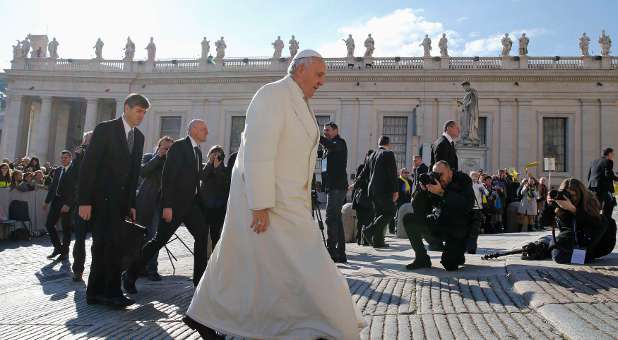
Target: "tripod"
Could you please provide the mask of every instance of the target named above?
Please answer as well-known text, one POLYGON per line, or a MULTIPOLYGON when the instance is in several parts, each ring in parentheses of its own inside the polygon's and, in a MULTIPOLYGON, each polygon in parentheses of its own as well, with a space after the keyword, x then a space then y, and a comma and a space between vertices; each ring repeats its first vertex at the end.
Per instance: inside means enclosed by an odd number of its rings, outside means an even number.
POLYGON ((312 202, 312 217, 316 219, 320 230, 325 247, 327 247, 327 245, 324 233, 324 223, 322 217, 321 212, 319 208, 319 203, 317 197, 317 192, 316 190, 312 190, 311 194, 312 202))

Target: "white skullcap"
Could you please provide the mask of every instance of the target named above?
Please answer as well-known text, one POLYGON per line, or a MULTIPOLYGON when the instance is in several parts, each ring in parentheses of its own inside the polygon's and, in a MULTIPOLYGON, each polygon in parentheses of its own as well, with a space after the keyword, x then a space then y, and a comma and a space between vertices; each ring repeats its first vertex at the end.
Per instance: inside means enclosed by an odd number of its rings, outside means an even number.
POLYGON ((319 53, 314 50, 309 49, 305 49, 297 53, 292 60, 293 61, 297 59, 313 57, 322 58, 322 57, 319 53))

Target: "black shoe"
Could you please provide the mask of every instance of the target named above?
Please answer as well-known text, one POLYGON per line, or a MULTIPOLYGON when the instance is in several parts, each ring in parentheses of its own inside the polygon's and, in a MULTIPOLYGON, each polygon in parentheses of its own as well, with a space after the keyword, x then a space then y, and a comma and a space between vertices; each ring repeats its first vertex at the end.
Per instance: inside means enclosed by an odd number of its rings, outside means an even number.
POLYGON ((380 244, 374 244, 373 247, 374 249, 378 249, 389 248, 390 246, 388 244, 384 243, 380 244))
POLYGON ((128 271, 124 271, 121 277, 122 281, 122 285, 125 291, 130 294, 136 294, 137 290, 135 286, 135 279, 130 278, 128 273, 126 272, 128 271))
POLYGON ((148 279, 151 281, 161 281, 162 279, 161 275, 159 273, 155 272, 153 273, 149 273, 148 275, 148 279))
POLYGON ((68 253, 62 252, 64 253, 61 253, 57 260, 60 261, 64 261, 68 259, 68 253))
POLYGON ((407 270, 412 270, 426 268, 431 268, 431 261, 428 256, 425 258, 417 258, 411 263, 405 266, 407 270))
POLYGON ((94 296, 87 296, 86 299, 86 303, 89 305, 106 304, 104 303, 108 300, 102 296, 96 295, 94 296))
POLYGON ((347 263, 347 257, 345 256, 339 256, 341 257, 336 257, 333 259, 335 263, 347 263))
POLYGON ((370 226, 363 227, 363 228, 361 236, 362 240, 362 245, 368 246, 372 245, 371 235, 372 235, 370 226))
POLYGON ((220 334, 196 321, 187 316, 181 318, 183 322, 190 328, 197 331, 203 339, 210 340, 224 340, 225 336, 220 334))
POLYGON ((120 296, 111 298, 108 298, 104 300, 105 304, 113 308, 117 309, 121 309, 129 306, 134 304, 135 302, 136 301, 123 295, 120 296))
POLYGON ((74 272, 72 278, 73 281, 75 282, 79 282, 83 280, 83 278, 82 280, 83 273, 79 272, 74 272))
POLYGON ((57 256, 61 254, 61 251, 57 249, 54 249, 52 253, 48 256, 47 255, 47 259, 53 259, 57 256))

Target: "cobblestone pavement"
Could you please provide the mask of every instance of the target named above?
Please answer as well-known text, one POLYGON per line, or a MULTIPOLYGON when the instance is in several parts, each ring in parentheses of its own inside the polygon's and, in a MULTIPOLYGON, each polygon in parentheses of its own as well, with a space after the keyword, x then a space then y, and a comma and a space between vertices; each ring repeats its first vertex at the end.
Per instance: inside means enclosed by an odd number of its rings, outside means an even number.
MULTIPOLYGON (((405 271, 404 265, 414 259, 407 240, 389 238, 390 248, 380 250, 348 244, 348 264, 338 266, 348 280, 353 298, 370 325, 361 332, 361 339, 550 339, 573 338, 589 339, 618 338, 618 256, 616 252, 591 266, 560 266, 549 261, 525 262, 514 256, 483 262, 478 255, 466 255, 466 267, 455 273, 444 271, 439 264, 439 252, 429 252, 435 267, 414 272, 405 271)), ((175 276, 165 251, 160 252, 159 265, 163 280, 155 283, 142 278, 138 283, 137 304, 124 311, 116 311, 100 306, 88 306, 85 302, 85 284, 72 282, 69 261, 53 262, 44 258, 52 251, 46 236, 29 242, 0 242, 0 339, 119 338, 149 338, 198 339, 199 335, 182 324, 181 319, 194 293, 191 280, 192 261, 190 253, 176 240, 168 246, 177 259, 175 276)), ((510 249, 537 238, 543 233, 521 233, 515 234, 480 236, 479 252, 510 249)), ((182 227, 178 233, 191 246, 192 238, 182 227)))

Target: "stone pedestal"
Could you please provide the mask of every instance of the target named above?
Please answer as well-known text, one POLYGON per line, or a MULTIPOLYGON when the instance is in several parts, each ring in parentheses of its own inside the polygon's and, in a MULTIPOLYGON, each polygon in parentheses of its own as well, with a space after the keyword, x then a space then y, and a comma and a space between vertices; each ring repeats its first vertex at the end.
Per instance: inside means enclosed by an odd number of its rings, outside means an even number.
POLYGON ((487 160, 486 162, 488 148, 484 146, 466 145, 457 145, 456 147, 457 151, 459 170, 467 174, 471 171, 477 171, 480 169, 487 169, 487 160))

